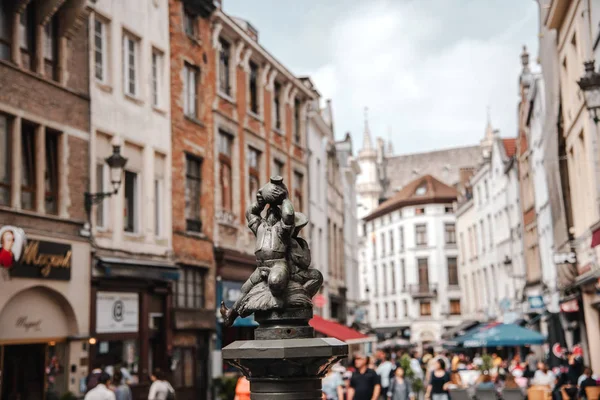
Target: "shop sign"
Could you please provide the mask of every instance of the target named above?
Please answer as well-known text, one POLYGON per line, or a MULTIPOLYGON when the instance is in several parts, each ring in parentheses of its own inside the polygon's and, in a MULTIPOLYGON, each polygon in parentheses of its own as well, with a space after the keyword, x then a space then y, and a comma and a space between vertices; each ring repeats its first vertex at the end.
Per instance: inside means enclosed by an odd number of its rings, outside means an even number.
POLYGON ((566 253, 554 253, 553 258, 554 258, 554 262, 556 265, 563 264, 576 264, 577 262, 576 253, 574 252, 568 252, 566 253))
POLYGON ((0 266, 9 271, 11 277, 34 278, 40 278, 52 280, 70 280, 71 274, 72 250, 70 245, 59 243, 36 240, 27 242, 23 229, 11 226, 5 226, 0 229, 0 266))
POLYGON ((15 327, 19 329, 23 329, 27 334, 30 331, 40 331, 41 329, 41 325, 42 321, 41 319, 35 320, 31 320, 26 316, 21 316, 16 319, 15 327))
POLYGON ((533 310, 540 310, 544 309, 544 301, 543 296, 539 295, 535 295, 537 296, 528 296, 529 309, 533 310))
POLYGON ((139 297, 137 293, 109 292, 98 292, 96 300, 96 333, 119 333, 138 332, 139 324, 139 297))

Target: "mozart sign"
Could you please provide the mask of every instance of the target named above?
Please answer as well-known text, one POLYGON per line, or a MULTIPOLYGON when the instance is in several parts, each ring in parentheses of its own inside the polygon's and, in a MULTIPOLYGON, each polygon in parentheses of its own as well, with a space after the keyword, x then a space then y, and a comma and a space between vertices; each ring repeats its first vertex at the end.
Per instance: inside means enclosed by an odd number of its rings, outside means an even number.
POLYGON ((36 240, 27 241, 24 233, 22 229, 10 226, 5 226, 0 229, 0 267, 9 272, 11 278, 17 277, 24 278, 37 278, 53 280, 70 280, 71 274, 72 250, 70 245, 59 243, 36 240))

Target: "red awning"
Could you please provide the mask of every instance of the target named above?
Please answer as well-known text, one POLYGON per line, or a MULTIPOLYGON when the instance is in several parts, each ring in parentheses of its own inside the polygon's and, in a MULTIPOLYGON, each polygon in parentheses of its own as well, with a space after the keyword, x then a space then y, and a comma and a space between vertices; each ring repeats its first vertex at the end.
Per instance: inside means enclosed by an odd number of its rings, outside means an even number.
POLYGON ((369 336, 363 334, 351 328, 331 320, 327 320, 319 316, 314 316, 308 323, 318 332, 324 335, 338 339, 345 342, 352 342, 369 341, 369 336))
POLYGON ((591 247, 593 248, 599 245, 600 245, 600 229, 599 229, 595 231, 594 230, 592 238, 591 247))

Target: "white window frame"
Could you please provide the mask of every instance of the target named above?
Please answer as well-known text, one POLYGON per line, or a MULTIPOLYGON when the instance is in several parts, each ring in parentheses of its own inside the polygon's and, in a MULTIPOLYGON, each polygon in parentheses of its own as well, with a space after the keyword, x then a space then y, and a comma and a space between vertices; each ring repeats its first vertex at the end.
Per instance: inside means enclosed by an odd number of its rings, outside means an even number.
POLYGON ((184 73, 183 82, 184 86, 183 90, 184 94, 184 115, 193 118, 198 118, 198 88, 199 68, 189 63, 185 63, 184 68, 183 75, 184 73), (194 80, 193 84, 190 84, 190 77, 193 76, 194 80), (192 93, 190 89, 193 89, 193 93, 192 93), (193 108, 191 104, 189 104, 193 102, 193 108))
POLYGON ((123 46, 123 71, 124 93, 129 96, 137 98, 140 97, 139 75, 139 39, 124 31, 122 44, 123 46), (129 57, 131 49, 129 47, 131 42, 133 45, 133 65, 129 65, 129 57), (134 77, 133 82, 130 79, 129 72, 133 67, 134 77), (134 87, 133 93, 130 90, 130 84, 133 83, 134 87))
POLYGON ((99 82, 104 83, 108 83, 108 47, 109 43, 108 38, 108 23, 97 15, 94 16, 93 36, 93 40, 94 52, 93 50, 94 58, 94 79, 99 82), (100 65, 102 77, 98 78, 96 74, 96 69, 98 64, 96 58, 98 51, 102 56, 101 65, 100 65), (101 45, 102 45, 100 49, 97 48, 96 43, 97 32, 96 31, 96 23, 100 23, 101 29, 100 35, 101 45))
POLYGON ((158 108, 162 107, 163 99, 163 85, 164 57, 164 53, 157 49, 153 47, 151 57, 151 85, 152 103, 153 107, 158 108))

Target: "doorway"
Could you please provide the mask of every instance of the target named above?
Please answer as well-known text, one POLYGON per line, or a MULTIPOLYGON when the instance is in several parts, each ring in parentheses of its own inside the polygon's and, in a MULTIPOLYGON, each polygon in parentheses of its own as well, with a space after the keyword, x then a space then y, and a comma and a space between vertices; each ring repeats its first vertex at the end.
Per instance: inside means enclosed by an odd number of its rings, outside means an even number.
POLYGON ((27 345, 16 345, 4 346, 1 394, 1 400, 7 400, 17 399, 22 400, 37 400, 44 399, 45 379, 46 344, 31 344, 27 345))

